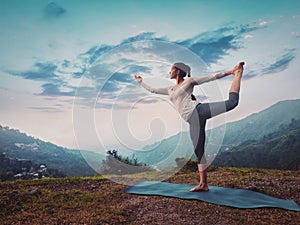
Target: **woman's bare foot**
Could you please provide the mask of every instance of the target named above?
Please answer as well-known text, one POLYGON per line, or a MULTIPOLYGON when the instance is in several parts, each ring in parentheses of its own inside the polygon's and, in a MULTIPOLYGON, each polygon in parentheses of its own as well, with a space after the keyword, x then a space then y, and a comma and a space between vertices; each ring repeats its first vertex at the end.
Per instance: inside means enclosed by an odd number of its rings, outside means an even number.
POLYGON ((243 67, 245 63, 243 62, 238 63, 233 69, 232 72, 234 74, 234 78, 231 85, 229 92, 233 92, 238 93, 240 92, 241 81, 244 69, 244 67, 243 67))
POLYGON ((243 67, 245 63, 243 62, 241 62, 235 66, 232 71, 232 74, 237 75, 242 75, 244 68, 243 67))
POLYGON ((208 185, 206 184, 199 184, 199 185, 189 190, 189 192, 195 192, 200 191, 205 192, 209 191, 208 185))

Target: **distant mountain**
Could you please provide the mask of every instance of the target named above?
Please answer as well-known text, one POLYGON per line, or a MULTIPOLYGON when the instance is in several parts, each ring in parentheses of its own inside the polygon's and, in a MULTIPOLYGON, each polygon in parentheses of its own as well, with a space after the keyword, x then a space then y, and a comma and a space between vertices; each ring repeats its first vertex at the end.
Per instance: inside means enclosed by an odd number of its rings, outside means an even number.
MULTIPOLYGON (((5 153, 6 156, 11 158, 26 159, 31 161, 36 164, 46 164, 50 168, 60 171, 64 174, 68 176, 86 176, 95 174, 94 170, 87 164, 79 150, 71 150, 66 148, 60 147, 49 142, 45 142, 22 133, 18 130, 12 129, 8 127, 4 127, 0 126, 0 153, 5 153)), ((92 158, 96 161, 101 161, 105 158, 98 154, 91 152, 86 151, 82 153, 87 157, 92 158)))
POLYGON ((216 130, 225 129, 225 136, 223 142, 223 148, 220 150, 222 151, 231 146, 235 146, 249 140, 256 140, 261 138, 267 135, 280 128, 280 126, 285 125, 290 123, 292 119, 300 119, 300 99, 296 100, 288 100, 279 102, 264 110, 253 114, 241 120, 234 122, 215 128, 216 130))
POLYGON ((135 152, 134 155, 139 161, 144 163, 148 165, 154 166, 155 169, 168 169, 176 166, 176 158, 181 157, 185 157, 190 158, 193 154, 192 144, 190 140, 188 132, 181 132, 169 138, 165 139, 160 142, 149 145, 145 147, 140 151, 135 152))
MULTIPOLYGON (((268 163, 274 163, 267 168, 298 168, 299 143, 299 130, 295 129, 291 127, 291 121, 297 122, 300 118, 300 100, 286 100, 278 103, 260 112, 251 115, 241 120, 223 125, 206 132, 208 137, 212 131, 214 139, 223 141, 220 152, 215 162, 219 165, 229 165, 255 167, 261 167, 266 160, 272 158, 268 163), (252 160, 245 159, 252 154, 252 160), (236 156, 236 161, 232 160, 236 156), (238 165, 236 162, 243 163, 238 165), (284 129, 284 133, 280 132, 284 129), (225 130, 225 136, 223 136, 225 130)), ((12 158, 26 159, 31 161, 35 164, 45 164, 50 168, 57 170, 68 176, 85 176, 95 174, 94 170, 87 163, 85 158, 89 158, 88 162, 93 164, 93 167, 97 167, 106 157, 93 152, 67 149, 29 136, 17 130, 0 126, 0 154, 4 152, 7 157, 12 158)), ((193 156, 193 149, 188 132, 181 132, 176 135, 145 147, 139 151, 135 152, 134 156, 139 162, 144 163, 158 169, 164 169, 176 166, 176 158, 193 156)), ((208 150, 206 154, 212 154, 208 150)), ((215 143, 209 143, 210 146, 215 143)))
MULTIPOLYGON (((207 135, 208 137, 212 131, 214 140, 223 140, 220 152, 230 150, 241 144, 245 145, 248 142, 252 144, 252 141, 257 141, 263 138, 268 138, 268 135, 288 124, 293 120, 300 120, 300 99, 297 100, 288 100, 279 102, 264 110, 253 114, 241 120, 229 123, 207 131, 207 135)), ((147 146, 140 151, 135 153, 135 156, 142 162, 152 165, 154 164, 161 168, 170 166, 174 162, 176 158, 181 157, 191 156, 193 150, 188 132, 182 132, 169 138, 162 140, 159 144, 157 143, 147 146)), ((206 152, 206 154, 216 154, 214 153, 206 152)))
POLYGON ((259 140, 251 140, 244 142, 228 151, 222 152, 218 155, 213 162, 213 165, 219 166, 242 167, 262 168, 279 169, 284 169, 295 170, 300 169, 300 120, 291 119, 293 120, 287 125, 283 125, 277 130, 265 136, 259 140))

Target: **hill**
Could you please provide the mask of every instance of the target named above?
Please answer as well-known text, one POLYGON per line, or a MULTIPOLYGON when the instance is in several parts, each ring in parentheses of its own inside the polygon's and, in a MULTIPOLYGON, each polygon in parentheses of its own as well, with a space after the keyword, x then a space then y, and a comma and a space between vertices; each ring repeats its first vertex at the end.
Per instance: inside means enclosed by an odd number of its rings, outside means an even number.
POLYGON ((300 169, 300 120, 292 120, 290 124, 286 125, 282 125, 278 130, 271 133, 258 140, 249 140, 244 142, 239 145, 219 154, 214 160, 213 165, 222 166, 245 167, 261 168, 282 169, 286 169, 295 170, 300 169))
MULTIPOLYGON (((239 145, 243 146, 245 150, 247 143, 252 146, 254 141, 258 141, 264 138, 268 138, 275 131, 280 130, 283 126, 287 126, 292 120, 300 120, 300 99, 297 100, 288 100, 279 102, 266 109, 251 115, 241 120, 229 123, 207 131, 207 136, 209 136, 212 131, 214 140, 223 140, 222 145, 219 151, 222 152, 232 149, 239 145)), ((140 151, 135 153, 135 156, 141 161, 148 164, 158 164, 161 168, 170 166, 179 157, 189 157, 193 155, 191 142, 188 132, 182 132, 169 138, 163 140, 159 143, 155 143, 152 145, 147 146, 140 151)), ((282 145, 278 146, 278 150, 273 151, 273 155, 278 155, 275 157, 283 157, 282 161, 289 161, 290 156, 281 153, 286 151, 286 146, 282 145)), ((255 167, 255 164, 246 164, 243 166, 248 166, 255 167)), ((206 154, 215 154, 217 153, 207 151, 206 154)), ((296 138, 296 142, 300 142, 300 138, 296 138)), ((266 142, 259 143, 263 146, 266 142)), ((268 150, 263 152, 268 154, 268 150)), ((266 145, 265 148, 271 147, 266 145)), ((240 165, 244 162, 245 161, 241 161, 240 165)), ((286 169, 291 168, 289 165, 286 169)), ((257 153, 260 151, 256 151, 253 153, 257 153)), ((268 157, 266 154, 264 157, 268 157)))
MULTIPOLYGON (((146 224, 228 224, 232 225, 249 224, 300 224, 300 212, 287 211, 275 208, 243 209, 244 210, 229 207, 221 206, 199 201, 178 199, 156 196, 145 196, 131 195, 124 192, 127 186, 115 183, 101 177, 74 177, 59 179, 45 179, 26 181, 20 181, 0 182, 0 224, 91 224, 129 224, 133 225, 146 224)), ((299 191, 300 171, 289 171, 254 169, 221 168, 213 167, 208 172, 209 185, 237 188, 251 189, 275 197, 294 200, 299 206, 300 202, 299 191)), ((181 172, 169 178, 168 182, 177 183, 196 184, 198 180, 198 173, 190 172, 181 172)), ((136 182, 136 174, 131 179, 136 182)))
MULTIPOLYGON (((50 168, 57 170, 68 176, 87 176, 95 174, 94 170, 87 164, 79 150, 73 150, 61 147, 53 144, 49 142, 45 142, 35 138, 29 136, 23 133, 18 130, 0 126, 0 154, 4 152, 6 156, 10 158, 24 159, 32 161, 32 163, 37 164, 46 164, 50 168)), ((101 160, 104 158, 99 155, 95 153, 86 151, 85 150, 84 154, 89 156, 95 160, 101 160)))
POLYGON ((192 144, 190 140, 189 134, 186 132, 181 132, 169 138, 163 140, 159 143, 155 143, 151 145, 146 146, 140 151, 133 153, 140 161, 149 165, 155 165, 155 168, 160 169, 169 169, 177 165, 175 161, 177 157, 184 157, 189 158, 193 155, 192 144))
POLYGON ((273 105, 266 109, 259 112, 253 114, 241 120, 224 125, 215 129, 224 129, 224 126, 226 126, 226 131, 223 143, 224 146, 222 150, 228 146, 232 146, 237 145, 249 140, 257 140, 277 130, 282 126, 290 123, 292 119, 300 119, 300 99, 295 100, 289 100, 281 101, 273 105))

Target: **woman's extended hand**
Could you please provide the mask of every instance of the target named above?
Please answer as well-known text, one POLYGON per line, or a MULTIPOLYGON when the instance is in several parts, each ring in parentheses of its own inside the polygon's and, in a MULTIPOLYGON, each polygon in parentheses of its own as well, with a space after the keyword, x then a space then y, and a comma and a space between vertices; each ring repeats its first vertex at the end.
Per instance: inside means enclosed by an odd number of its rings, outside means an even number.
POLYGON ((142 81, 142 77, 140 76, 134 75, 134 77, 138 83, 141 83, 142 81))

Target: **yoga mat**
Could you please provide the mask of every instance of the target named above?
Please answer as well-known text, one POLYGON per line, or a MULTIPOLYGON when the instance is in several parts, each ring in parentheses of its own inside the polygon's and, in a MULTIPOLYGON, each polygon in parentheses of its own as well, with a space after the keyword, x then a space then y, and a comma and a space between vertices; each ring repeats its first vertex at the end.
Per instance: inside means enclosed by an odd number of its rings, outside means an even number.
POLYGON ((189 192, 189 190, 196 185, 175 184, 173 183, 154 181, 142 181, 132 186, 131 186, 125 190, 126 193, 142 195, 155 195, 178 198, 185 199, 190 199, 203 201, 215 204, 233 207, 246 209, 247 208, 253 208, 272 207, 285 209, 287 210, 300 211, 300 207, 292 200, 286 200, 273 197, 260 193, 248 190, 240 189, 227 188, 214 186, 209 186, 209 192, 189 192))

